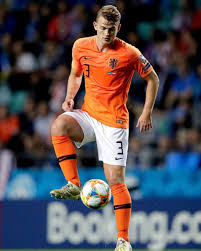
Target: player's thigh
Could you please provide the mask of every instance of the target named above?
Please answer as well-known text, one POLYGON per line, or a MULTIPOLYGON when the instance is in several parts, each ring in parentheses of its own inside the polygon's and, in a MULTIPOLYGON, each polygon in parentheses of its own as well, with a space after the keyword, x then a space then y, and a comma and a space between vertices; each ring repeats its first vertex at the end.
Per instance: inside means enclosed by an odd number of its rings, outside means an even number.
POLYGON ((71 116, 65 114, 61 114, 63 115, 60 115, 60 120, 61 118, 64 124, 65 122, 66 126, 66 135, 73 141, 81 142, 82 141, 84 137, 84 133, 80 125, 76 119, 71 116))
POLYGON ((63 115, 69 117, 69 116, 73 118, 77 123, 77 124, 71 124, 73 125, 73 128, 71 128, 71 138, 75 143, 75 145, 79 148, 87 143, 92 142, 96 140, 94 130, 91 124, 91 120, 87 112, 83 111, 79 109, 76 109, 71 112, 67 112, 63 113, 63 115), (73 136, 75 135, 73 133, 76 129, 78 123, 79 127, 79 132, 80 130, 79 138, 73 136))

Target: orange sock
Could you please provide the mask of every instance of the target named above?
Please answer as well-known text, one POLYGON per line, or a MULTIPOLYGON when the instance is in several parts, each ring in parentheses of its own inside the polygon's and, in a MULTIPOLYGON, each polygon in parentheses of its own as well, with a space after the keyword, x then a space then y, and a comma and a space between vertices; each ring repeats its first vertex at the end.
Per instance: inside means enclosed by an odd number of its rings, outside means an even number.
POLYGON ((120 237, 126 240, 127 241, 129 241, 129 234, 128 236, 129 227, 131 212, 131 198, 129 192, 125 183, 120 183, 122 184, 118 184, 111 186, 111 189, 113 196, 114 209, 115 213, 117 227, 118 233, 117 239, 120 237))
POLYGON ((80 185, 80 182, 77 168, 76 151, 74 146, 68 136, 52 136, 52 141, 57 158, 58 158, 59 164, 65 177, 67 181, 69 181, 78 186, 80 185))

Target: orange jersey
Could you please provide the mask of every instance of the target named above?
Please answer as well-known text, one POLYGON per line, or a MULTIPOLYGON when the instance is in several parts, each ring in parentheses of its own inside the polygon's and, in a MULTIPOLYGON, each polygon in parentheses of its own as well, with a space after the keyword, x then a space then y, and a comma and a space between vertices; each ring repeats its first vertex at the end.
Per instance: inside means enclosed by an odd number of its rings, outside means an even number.
POLYGON ((129 116, 126 104, 131 81, 134 73, 136 71, 144 78, 152 71, 152 67, 137 48, 117 38, 114 41, 113 45, 105 52, 99 51, 96 42, 96 36, 88 37, 79 39, 74 43, 73 50, 73 57, 72 68, 83 70, 85 78, 85 88, 86 92, 83 105, 82 110, 87 111, 89 115, 106 125, 119 128, 128 128, 129 116))

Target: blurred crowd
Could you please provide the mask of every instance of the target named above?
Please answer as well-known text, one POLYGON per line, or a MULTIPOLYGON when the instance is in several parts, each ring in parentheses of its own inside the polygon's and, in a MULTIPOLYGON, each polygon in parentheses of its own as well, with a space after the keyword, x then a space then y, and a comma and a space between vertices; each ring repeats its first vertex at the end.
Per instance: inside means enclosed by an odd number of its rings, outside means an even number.
MULTIPOLYGON (((0 0, 0 166, 6 165, 5 158, 9 159, 13 165, 19 168, 34 167, 54 167, 58 165, 51 143, 50 130, 51 123, 58 115, 62 113, 61 106, 66 94, 66 86, 71 64, 73 42, 78 38, 95 34, 92 24, 95 19, 97 11, 105 4, 115 4, 122 14, 122 28, 117 36, 140 49, 146 58, 151 62, 159 76, 160 85, 153 116, 153 130, 141 134, 136 127, 136 122, 142 110, 145 96, 146 83, 136 72, 132 81, 128 103, 128 107, 130 115, 130 142, 128 158, 128 168, 161 168, 168 167, 199 168, 201 164, 201 16, 201 0, 195 0, 107 0, 103 1, 87 0, 47 0, 35 1, 25 0, 0 0)), ((91 143, 78 150, 78 166, 99 166, 95 144, 91 143)), ((80 108, 83 102, 84 90, 84 82, 75 100, 75 107, 80 108)))

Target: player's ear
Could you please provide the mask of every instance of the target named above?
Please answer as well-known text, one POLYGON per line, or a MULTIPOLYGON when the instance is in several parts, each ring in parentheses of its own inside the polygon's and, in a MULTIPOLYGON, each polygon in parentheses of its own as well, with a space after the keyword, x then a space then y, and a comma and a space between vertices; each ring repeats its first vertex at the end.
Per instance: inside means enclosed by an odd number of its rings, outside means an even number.
POLYGON ((119 24, 118 27, 118 32, 119 32, 121 28, 121 24, 119 24))
POLYGON ((97 30, 97 22, 94 21, 93 24, 95 30, 97 30))

